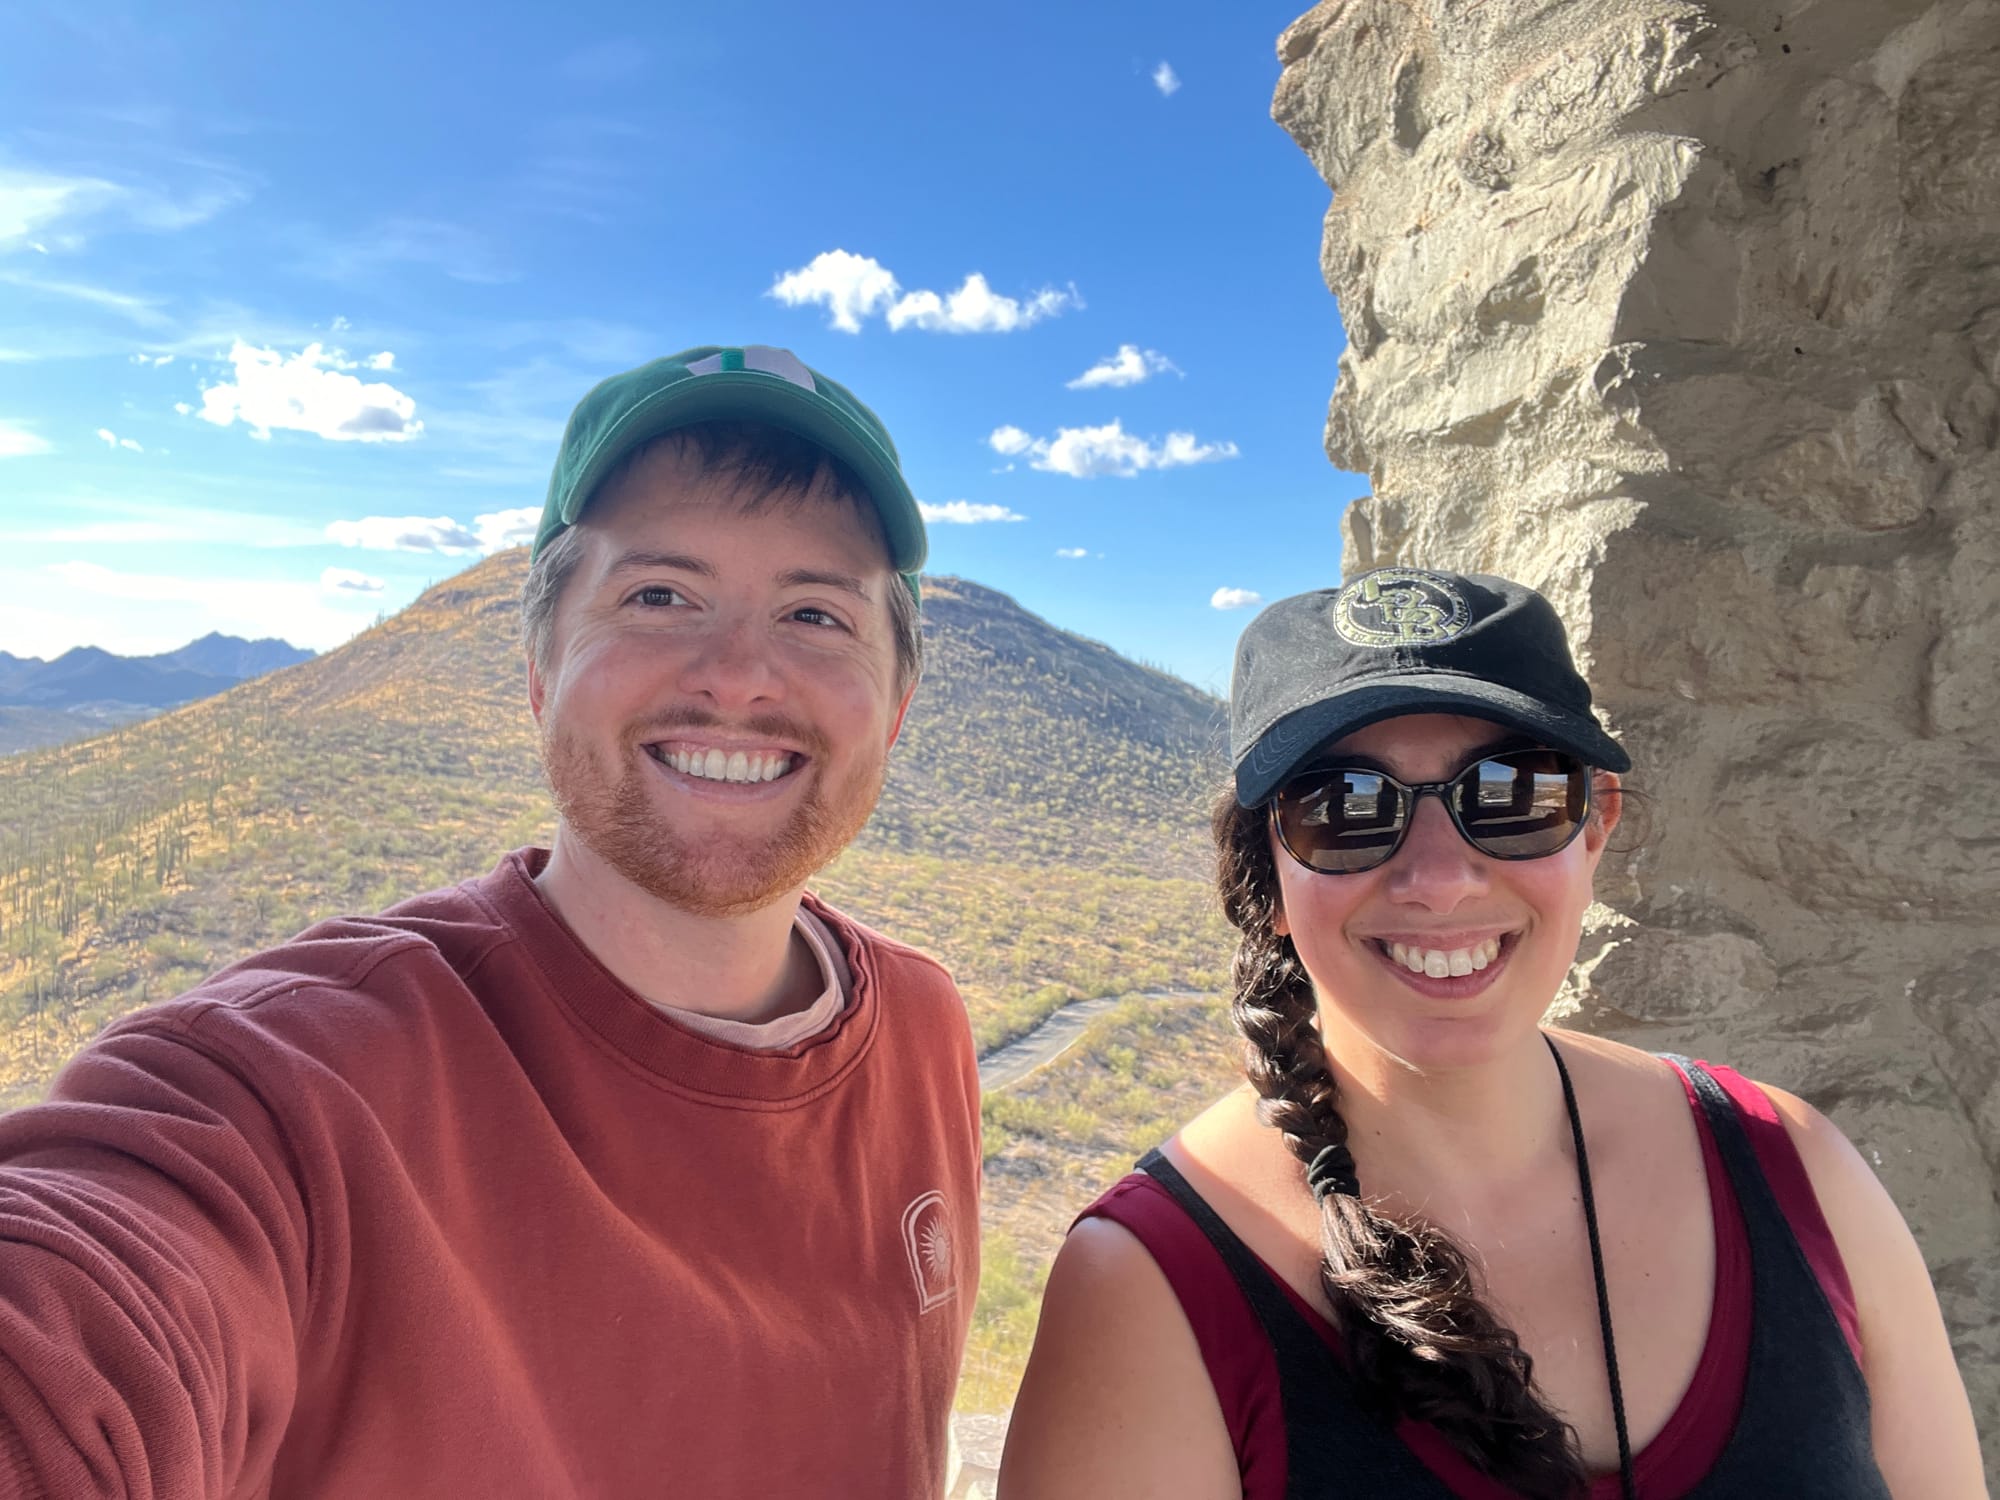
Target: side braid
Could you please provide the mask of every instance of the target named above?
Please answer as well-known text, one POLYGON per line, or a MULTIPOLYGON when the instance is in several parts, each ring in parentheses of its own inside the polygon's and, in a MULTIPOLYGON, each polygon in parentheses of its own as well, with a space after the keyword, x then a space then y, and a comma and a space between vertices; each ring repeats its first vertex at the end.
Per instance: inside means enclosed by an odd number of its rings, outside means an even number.
MULTIPOLYGON (((1588 1487, 1571 1428, 1533 1390, 1531 1361, 1514 1334, 1480 1300, 1468 1257, 1447 1235, 1420 1221, 1399 1223, 1373 1211, 1356 1192, 1336 1190, 1322 1196, 1322 1284, 1348 1350, 1361 1399, 1382 1420, 1411 1416, 1433 1425, 1475 1466, 1531 1500, 1570 1500, 1588 1487)), ((1279 1130, 1291 1152, 1304 1164, 1337 1162, 1343 1188, 1354 1187, 1351 1159, 1327 1148, 1347 1145, 1348 1127, 1338 1107, 1338 1087, 1319 1038, 1314 990, 1289 941, 1276 932, 1278 879, 1264 815, 1238 806, 1232 790, 1224 790, 1213 815, 1224 915, 1241 933, 1233 965, 1233 1014, 1246 1043, 1245 1064, 1263 1122, 1279 1130)))

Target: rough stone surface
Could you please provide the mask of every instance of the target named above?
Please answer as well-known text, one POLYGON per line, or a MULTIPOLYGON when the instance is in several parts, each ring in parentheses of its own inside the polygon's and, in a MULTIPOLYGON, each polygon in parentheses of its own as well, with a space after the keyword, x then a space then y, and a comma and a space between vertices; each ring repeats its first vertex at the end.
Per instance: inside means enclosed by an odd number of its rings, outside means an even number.
POLYGON ((1373 480, 1344 521, 1348 572, 1392 562, 1504 573, 1544 589, 1564 612, 1607 717, 1631 750, 1652 811, 1645 845, 1608 863, 1565 1003, 1577 1023, 1646 1046, 1724 1058, 1827 1109, 1875 1164, 1925 1247, 1990 1454, 2000 1455, 2000 541, 2000 0, 1326 0, 1284 33, 1275 112, 1332 186, 1321 263, 1348 330, 1325 432, 1329 457, 1373 480))

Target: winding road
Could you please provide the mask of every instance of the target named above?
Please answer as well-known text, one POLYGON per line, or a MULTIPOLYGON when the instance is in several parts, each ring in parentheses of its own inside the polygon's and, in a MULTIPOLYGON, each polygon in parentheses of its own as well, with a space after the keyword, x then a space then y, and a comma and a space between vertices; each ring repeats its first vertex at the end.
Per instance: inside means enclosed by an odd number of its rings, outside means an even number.
POLYGON ((1138 992, 1073 1001, 1052 1013, 1032 1031, 980 1058, 979 1073, 982 1092, 991 1092, 1008 1087, 1062 1055, 1077 1042, 1092 1020, 1131 999, 1184 1003, 1208 997, 1205 991, 1176 990, 1138 992))

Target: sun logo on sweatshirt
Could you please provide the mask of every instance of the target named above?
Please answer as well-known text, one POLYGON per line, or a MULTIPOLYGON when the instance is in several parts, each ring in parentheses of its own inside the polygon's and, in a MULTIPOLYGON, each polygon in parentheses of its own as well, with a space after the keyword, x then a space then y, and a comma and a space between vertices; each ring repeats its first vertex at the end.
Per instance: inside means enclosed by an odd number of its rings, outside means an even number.
POLYGON ((953 1228, 949 1209, 942 1192, 933 1190, 913 1200, 902 1216, 902 1237, 922 1313, 950 1301, 957 1294, 953 1228))

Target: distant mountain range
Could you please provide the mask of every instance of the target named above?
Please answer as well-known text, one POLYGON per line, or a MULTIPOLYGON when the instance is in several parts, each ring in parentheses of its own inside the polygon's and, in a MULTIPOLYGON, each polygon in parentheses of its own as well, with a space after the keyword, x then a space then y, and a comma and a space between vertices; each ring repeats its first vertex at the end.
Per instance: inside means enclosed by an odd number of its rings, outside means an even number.
POLYGON ((70 740, 225 691, 239 682, 310 659, 314 654, 277 639, 249 640, 214 632, 174 651, 142 657, 120 656, 95 647, 78 647, 52 660, 22 658, 0 650, 0 754, 70 740))

